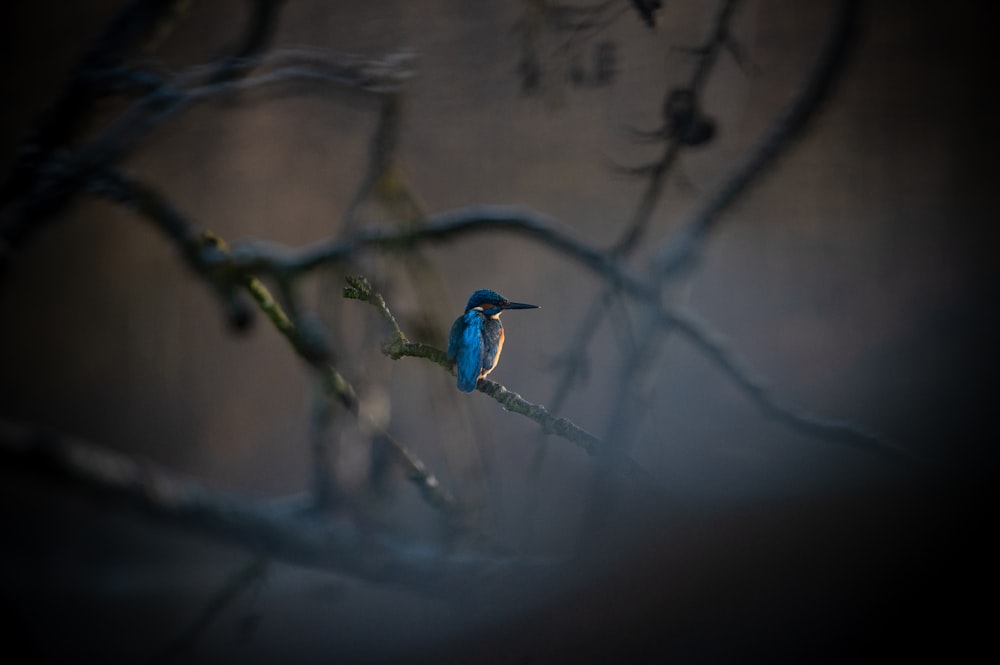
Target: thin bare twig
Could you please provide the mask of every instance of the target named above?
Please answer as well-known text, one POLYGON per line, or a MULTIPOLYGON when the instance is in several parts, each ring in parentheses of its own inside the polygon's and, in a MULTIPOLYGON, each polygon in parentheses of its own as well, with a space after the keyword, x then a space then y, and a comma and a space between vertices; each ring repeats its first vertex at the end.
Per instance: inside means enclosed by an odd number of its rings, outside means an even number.
MULTIPOLYGON (((5 205, 0 216, 0 242, 13 247, 62 209, 81 190, 103 171, 113 167, 145 137, 168 120, 199 103, 227 94, 280 84, 306 81, 333 85, 375 94, 393 89, 410 74, 408 64, 411 58, 408 54, 388 56, 384 61, 373 61, 327 54, 324 59, 312 54, 310 66, 290 65, 254 76, 236 77, 245 72, 247 67, 235 67, 228 61, 195 67, 183 73, 162 79, 147 93, 127 107, 103 128, 99 135, 84 146, 70 150, 68 145, 53 145, 43 153, 36 147, 26 153, 35 157, 20 160, 5 186, 5 205)), ((52 130, 48 134, 61 137, 70 130, 52 130)), ((67 118, 60 125, 72 126, 67 118)), ((301 50, 295 50, 295 56, 302 57, 301 50)))
POLYGON ((156 665, 167 665, 193 653, 199 640, 215 622, 225 609, 233 603, 244 590, 263 579, 267 572, 270 562, 267 557, 255 556, 235 571, 205 605, 201 611, 182 633, 177 636, 163 651, 160 655, 151 661, 156 665))
MULTIPOLYGON (((639 168, 640 173, 649 179, 636 208, 609 254, 622 261, 632 254, 648 230, 668 176, 685 146, 680 137, 671 133, 668 120, 665 116, 662 127, 649 133, 667 140, 662 156, 657 160, 639 168)), ((587 350, 607 311, 607 305, 626 284, 617 279, 609 282, 602 293, 596 297, 582 319, 573 343, 562 354, 561 364, 564 368, 557 381, 551 401, 552 409, 559 412, 586 362, 587 350)), ((739 0, 723 0, 707 37, 698 51, 696 64, 684 89, 688 93, 697 107, 697 99, 717 61, 718 53, 730 39, 730 24, 739 0)), ((535 466, 539 466, 546 450, 543 438, 539 443, 535 466)))
POLYGON ((277 30, 280 14, 286 0, 247 0, 250 10, 244 29, 244 33, 230 55, 222 61, 212 80, 217 82, 240 77, 253 68, 267 50, 277 30))
MULTIPOLYGON (((843 0, 814 66, 807 74, 800 90, 777 115, 755 146, 736 165, 718 188, 712 192, 697 205, 683 228, 667 240, 650 262, 648 286, 659 294, 667 279, 684 267, 690 267, 709 232, 721 216, 801 133, 807 123, 818 111, 842 70, 852 40, 857 0, 843 0)), ((636 430, 638 419, 632 416, 632 407, 637 401, 635 392, 643 381, 642 373, 649 373, 655 365, 655 355, 668 328, 662 324, 661 308, 648 308, 640 328, 635 349, 624 361, 616 392, 617 398, 607 430, 616 434, 615 439, 627 450, 636 430)))
MULTIPOLYGON (((366 422, 366 426, 379 433, 380 439, 388 444, 395 460, 405 472, 408 480, 416 486, 427 503, 453 520, 461 523, 463 511, 449 491, 443 487, 436 476, 415 453, 388 432, 374 422, 366 422)), ((310 360, 315 344, 291 322, 260 281, 252 277, 245 277, 246 285, 254 299, 276 327, 305 359, 310 360)), ((357 395, 350 383, 334 367, 319 359, 315 359, 310 362, 318 374, 321 386, 328 396, 335 399, 357 419, 364 419, 357 395)))
POLYGON ((680 231, 668 239, 652 258, 650 267, 652 279, 659 282, 684 269, 689 269, 697 259, 707 237, 721 217, 804 131, 813 117, 818 113, 843 71, 855 34, 859 0, 841 0, 831 27, 814 64, 797 93, 775 117, 755 145, 731 170, 718 187, 701 200, 687 217, 680 231))
POLYGON ((569 231, 559 227, 552 218, 534 211, 513 206, 480 205, 466 207, 429 216, 426 223, 418 227, 388 229, 381 226, 366 228, 347 238, 328 238, 294 251, 276 243, 241 243, 233 248, 231 269, 256 274, 293 274, 310 271, 321 265, 344 262, 364 250, 405 248, 426 242, 446 242, 468 234, 505 232, 525 236, 576 261, 600 275, 622 283, 631 293, 641 294, 649 292, 642 282, 605 253, 574 237, 569 231))
MULTIPOLYGON (((330 364, 330 351, 318 331, 305 330, 290 318, 261 280, 249 274, 218 267, 229 265, 230 251, 225 242, 213 233, 201 229, 154 190, 136 180, 108 170, 103 181, 104 191, 117 201, 133 208, 141 215, 153 221, 179 245, 191 265, 225 293, 232 294, 238 286, 246 291, 272 324, 288 341, 296 352, 314 368, 324 392, 337 401, 356 418, 362 418, 359 399, 349 381, 330 364)), ((370 423, 391 446, 395 459, 404 469, 409 480, 416 485, 425 501, 453 519, 461 518, 461 510, 454 498, 420 459, 402 443, 374 424, 370 423)))
POLYGON ((728 376, 767 416, 810 435, 845 443, 875 452, 886 453, 905 459, 915 460, 913 453, 895 443, 848 420, 824 416, 794 405, 774 395, 766 380, 751 369, 728 344, 724 336, 710 328, 708 324, 691 311, 677 308, 661 313, 660 323, 665 328, 675 330, 694 344, 728 376))
MULTIPOLYGON (((647 230, 657 203, 662 193, 665 181, 683 147, 682 141, 668 131, 667 118, 663 118, 664 126, 651 133, 669 139, 660 159, 641 168, 650 179, 639 203, 612 251, 616 255, 625 256, 631 253, 647 230)), ((683 90, 688 91, 696 105, 698 97, 715 66, 719 52, 723 49, 729 38, 729 26, 739 0, 724 0, 717 13, 708 36, 697 52, 696 63, 689 79, 683 90)))
MULTIPOLYGON (((122 62, 154 36, 162 27, 162 23, 182 0, 131 0, 116 16, 78 65, 57 100, 45 114, 23 146, 17 161, 0 190, 0 207, 5 207, 12 201, 25 195, 35 185, 41 166, 50 159, 55 151, 75 141, 81 131, 92 118, 98 101, 108 90, 108 82, 104 77, 105 73, 120 66, 122 62)), ((12 242, 8 234, 7 241, 12 242)))

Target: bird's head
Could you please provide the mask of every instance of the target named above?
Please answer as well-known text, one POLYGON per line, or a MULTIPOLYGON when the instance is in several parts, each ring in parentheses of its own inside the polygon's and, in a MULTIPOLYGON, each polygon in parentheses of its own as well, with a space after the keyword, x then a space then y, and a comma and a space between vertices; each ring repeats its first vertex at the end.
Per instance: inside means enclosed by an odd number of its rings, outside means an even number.
POLYGON ((513 302, 496 292, 488 289, 476 290, 470 297, 465 308, 466 312, 478 308, 487 316, 498 316, 502 311, 510 309, 526 309, 537 308, 537 305, 515 302, 513 302))

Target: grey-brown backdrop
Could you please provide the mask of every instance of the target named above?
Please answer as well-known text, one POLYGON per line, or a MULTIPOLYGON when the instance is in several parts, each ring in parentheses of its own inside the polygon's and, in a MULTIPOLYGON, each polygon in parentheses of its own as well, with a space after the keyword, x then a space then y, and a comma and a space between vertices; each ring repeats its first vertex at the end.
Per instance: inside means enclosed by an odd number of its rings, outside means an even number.
MULTIPOLYGON (((995 60, 978 6, 880 1, 863 3, 861 31, 846 73, 808 133, 726 217, 684 295, 782 395, 817 412, 852 419, 949 465, 989 471, 988 436, 973 433, 990 423, 996 300, 995 60)), ((217 301, 188 271, 171 245, 149 224, 105 203, 83 200, 14 255, 0 285, 0 416, 52 426, 121 451, 140 454, 219 487, 266 497, 301 490, 308 483, 311 394, 308 375, 281 338, 262 322, 242 337, 227 330, 217 301)), ((610 167, 649 161, 659 148, 635 143, 627 129, 656 127, 665 90, 690 74, 691 54, 715 10, 709 3, 668 2, 654 31, 629 12, 598 36, 573 47, 588 77, 597 42, 615 45, 614 77, 602 86, 565 80, 575 61, 554 47, 538 89, 526 94, 518 68, 522 45, 513 27, 525 6, 515 2, 300 2, 286 4, 275 43, 309 45, 376 58, 404 48, 415 53, 417 75, 404 94, 401 167, 430 212, 476 203, 516 204, 547 213, 578 237, 601 247, 613 241, 639 198, 643 183, 610 167)), ((734 566, 751 578, 759 572, 739 556, 723 556, 728 528, 763 548, 791 528, 821 520, 846 523, 871 511, 920 524, 913 493, 895 494, 898 473, 882 460, 816 440, 765 419, 727 379, 678 338, 669 340, 650 386, 639 459, 687 508, 662 507, 662 530, 645 527, 628 548, 655 551, 639 569, 666 589, 624 622, 682 620, 682 605, 720 592, 655 571, 670 564, 708 581, 734 566)), ((11 546, 2 575, 11 635, 45 658, 49 633, 86 653, 142 659, 183 629, 243 554, 77 501, 28 478, 4 478, 2 515, 11 546)), ((258 94, 206 105, 153 132, 124 165, 159 186, 180 208, 228 239, 262 237, 297 246, 338 231, 361 178, 377 112, 369 100, 303 88, 300 93, 258 94)), ((480 395, 454 395, 441 369, 410 358, 395 362, 375 354, 349 366, 353 377, 389 405, 391 427, 433 465, 449 485, 478 499, 485 528, 532 554, 565 554, 572 549, 591 462, 578 449, 552 440, 537 476, 530 472, 538 441, 535 427, 480 395), (475 441, 448 439, 458 426, 429 393, 462 405, 478 429, 475 441)), ((534 621, 448 651, 468 624, 452 607, 409 594, 279 566, 259 593, 220 621, 200 653, 267 659, 388 658, 401 649, 439 648, 461 660, 480 644, 516 643, 534 621)), ((832 3, 744 2, 732 27, 746 59, 724 55, 703 96, 719 132, 709 147, 685 153, 657 209, 648 247, 656 246, 752 143, 805 74, 829 20, 832 3)), ((507 314, 504 359, 493 377, 535 402, 548 400, 556 378, 552 364, 600 283, 591 273, 535 244, 497 234, 436 246, 426 252, 443 277, 448 317, 459 313, 471 289, 489 287, 543 309, 507 314)), ((9 168, 18 144, 120 2, 65 6, 13 3, 1 10, 0 164, 9 168)), ((209 60, 237 37, 247 2, 194 3, 161 51, 176 69, 209 60)), ((606 326, 596 336, 588 380, 567 402, 564 414, 585 428, 603 431, 621 336, 606 326)), ((815 592, 828 602, 816 621, 862 610, 867 591, 886 571, 855 563, 815 592)), ((354 343, 376 324, 371 308, 354 302, 329 310, 359 318, 343 324, 354 343)), ((940 539, 914 526, 892 544, 879 566, 940 539)), ((319 311, 339 296, 339 282, 319 277, 306 292, 319 311)), ((388 294, 393 309, 410 315, 424 306, 404 284, 388 294)), ((680 636, 675 657, 731 655, 680 636)), ((363 436, 348 431, 342 453, 346 469, 360 463, 363 436)), ((709 626, 662 629, 713 641, 709 626)), ((631 634, 619 624, 579 619, 619 637, 631 634)), ((879 516, 845 538, 880 534, 879 516)), ((640 597, 622 581, 608 603, 640 597)), ((587 643, 566 626, 565 644, 587 643)), ((405 504, 416 496, 403 487, 394 501, 405 504)), ((726 611, 697 613, 708 624, 726 611)), ((599 616, 602 602, 580 603, 599 616)))

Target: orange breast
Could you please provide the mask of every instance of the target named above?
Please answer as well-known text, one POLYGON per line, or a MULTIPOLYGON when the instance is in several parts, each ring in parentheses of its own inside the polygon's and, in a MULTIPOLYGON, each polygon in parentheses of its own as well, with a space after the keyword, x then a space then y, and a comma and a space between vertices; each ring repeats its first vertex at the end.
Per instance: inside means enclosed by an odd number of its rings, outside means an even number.
POLYGON ((484 378, 497 366, 504 344, 504 331, 501 326, 499 333, 499 337, 496 354, 492 359, 492 366, 482 368, 479 378, 484 378))

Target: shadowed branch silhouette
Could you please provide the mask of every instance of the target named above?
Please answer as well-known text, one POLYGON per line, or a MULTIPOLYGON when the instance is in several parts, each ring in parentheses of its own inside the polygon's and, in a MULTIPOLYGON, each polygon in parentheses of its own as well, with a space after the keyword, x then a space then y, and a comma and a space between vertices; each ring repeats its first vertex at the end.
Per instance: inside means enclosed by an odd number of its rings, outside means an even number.
POLYGON ((479 555, 467 550, 453 557, 446 546, 436 545, 431 541, 417 542, 384 531, 368 534, 359 531, 356 523, 311 513, 312 501, 302 495, 265 500, 214 490, 143 460, 113 452, 66 435, 4 420, 0 422, 0 451, 5 465, 55 478, 67 486, 116 507, 136 510, 165 524, 183 526, 282 561, 342 573, 375 582, 393 583, 437 594, 458 591, 473 581, 505 567, 544 567, 552 564, 510 555, 510 551, 482 550, 479 555))

